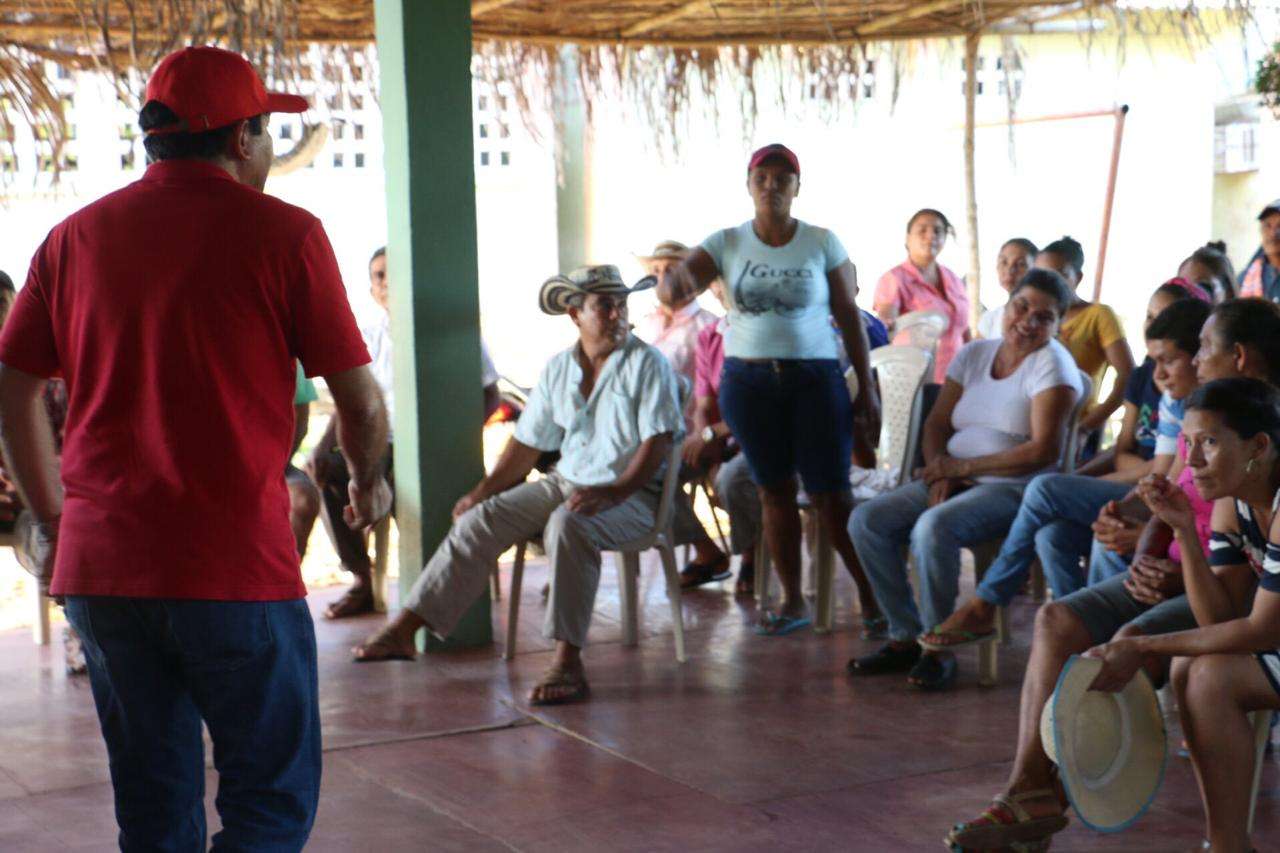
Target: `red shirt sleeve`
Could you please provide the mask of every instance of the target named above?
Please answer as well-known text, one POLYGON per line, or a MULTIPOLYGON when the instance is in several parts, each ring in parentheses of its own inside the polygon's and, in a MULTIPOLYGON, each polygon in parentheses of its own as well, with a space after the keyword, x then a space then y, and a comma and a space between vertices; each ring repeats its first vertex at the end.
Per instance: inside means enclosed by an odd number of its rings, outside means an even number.
POLYGON ((0 332, 0 362, 32 375, 47 378, 59 373, 60 363, 55 338, 52 318, 41 276, 42 259, 47 243, 38 250, 32 263, 25 285, 18 294, 14 305, 0 332))
POLYGON ((370 357, 351 310, 333 250, 321 223, 317 219, 300 247, 300 264, 291 295, 291 305, 294 322, 294 348, 307 377, 331 375, 370 363, 370 357))

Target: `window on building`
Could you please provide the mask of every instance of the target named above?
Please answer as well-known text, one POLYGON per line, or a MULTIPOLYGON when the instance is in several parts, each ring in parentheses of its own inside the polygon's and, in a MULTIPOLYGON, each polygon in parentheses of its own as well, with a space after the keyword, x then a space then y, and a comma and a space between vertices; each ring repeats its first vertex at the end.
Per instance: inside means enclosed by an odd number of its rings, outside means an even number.
POLYGON ((487 139, 489 137, 488 126, 482 122, 478 127, 478 132, 479 138, 483 139, 487 139))
POLYGON ((135 166, 135 149, 131 146, 126 152, 121 154, 120 161, 122 171, 123 170, 132 170, 135 166))
POLYGON ((341 140, 344 138, 345 130, 345 122, 341 120, 334 120, 332 127, 334 140, 341 140))
POLYGON ((500 164, 504 166, 510 165, 510 153, 506 151, 500 152, 500 164))
POLYGON ((364 67, 360 65, 353 64, 350 68, 353 81, 363 81, 365 76, 364 67))
POLYGON ((499 138, 505 139, 510 138, 511 133, 509 124, 504 123, 499 123, 499 138))
POLYGON ((67 171, 74 171, 78 169, 78 157, 73 154, 68 154, 63 156, 62 163, 62 170, 67 171))
POLYGON ((482 95, 477 98, 477 111, 484 111, 488 109, 488 100, 487 96, 482 95))
POLYGON ((354 111, 362 110, 364 107, 364 99, 362 94, 351 94, 349 97, 350 109, 354 111))
POLYGON ((279 138, 282 140, 291 140, 293 137, 293 125, 286 123, 279 126, 279 138))
POLYGON ((326 105, 331 112, 339 110, 340 104, 340 100, 338 95, 334 94, 327 97, 326 100, 326 105))
POLYGON ((333 164, 334 168, 342 168, 344 164, 344 155, 341 153, 333 153, 333 164))
POLYGON ((482 151, 480 154, 480 166, 488 166, 490 163, 490 153, 486 151, 482 151))
POLYGON ((363 140, 365 131, 364 125, 357 123, 353 125, 353 135, 355 140, 363 140))
POLYGON ((365 157, 364 153, 358 152, 354 154, 354 168, 363 168, 365 165, 365 157))
POLYGON ((498 97, 498 106, 499 110, 504 112, 509 109, 509 99, 507 95, 502 95, 498 97))

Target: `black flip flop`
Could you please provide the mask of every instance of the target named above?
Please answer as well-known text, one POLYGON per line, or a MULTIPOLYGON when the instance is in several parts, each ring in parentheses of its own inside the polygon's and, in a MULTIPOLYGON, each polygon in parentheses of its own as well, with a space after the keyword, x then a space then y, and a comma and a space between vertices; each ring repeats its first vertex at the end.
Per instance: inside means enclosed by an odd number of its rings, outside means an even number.
POLYGON ((908 674, 908 684, 923 691, 942 691, 953 687, 957 677, 958 665, 955 656, 923 655, 908 674))
POLYGON ((685 590, 695 588, 709 583, 720 582, 733 576, 729 566, 729 560, 724 560, 722 569, 718 570, 712 565, 689 563, 680 574, 681 588, 685 590))

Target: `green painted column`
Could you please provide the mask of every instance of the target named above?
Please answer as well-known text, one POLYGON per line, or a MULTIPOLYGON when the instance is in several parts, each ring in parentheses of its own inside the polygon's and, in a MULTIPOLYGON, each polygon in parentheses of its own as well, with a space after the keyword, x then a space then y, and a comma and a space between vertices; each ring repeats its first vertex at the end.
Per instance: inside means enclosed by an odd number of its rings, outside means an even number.
MULTIPOLYGON (((384 133, 391 317, 394 352, 395 413, 393 422, 401 600, 449 529, 453 504, 482 477, 478 272, 472 131, 471 8, 470 0, 375 0, 384 133)), ((427 649, 488 644, 493 640, 487 590, 445 644, 429 639, 427 649)))

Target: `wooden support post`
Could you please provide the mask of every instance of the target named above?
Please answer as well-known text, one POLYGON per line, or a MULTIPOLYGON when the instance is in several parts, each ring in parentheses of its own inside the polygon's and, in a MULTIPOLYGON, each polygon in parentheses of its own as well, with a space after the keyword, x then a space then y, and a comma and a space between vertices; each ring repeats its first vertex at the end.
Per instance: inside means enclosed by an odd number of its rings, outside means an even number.
MULTIPOLYGON (((375 0, 384 130, 389 266, 396 408, 394 413, 395 471, 401 602, 405 598, 432 551, 450 530, 452 505, 482 477, 478 275, 473 151, 471 3, 467 0, 375 0)), ((487 588, 444 645, 481 646, 492 641, 487 588)), ((443 645, 429 640, 428 649, 443 645)))
POLYGON ((974 30, 965 36, 965 89, 964 163, 967 224, 970 239, 968 285, 970 330, 976 335, 980 311, 980 252, 976 192, 975 157, 976 68, 981 37, 981 30, 974 30))
POLYGON ((1114 111, 1115 121, 1113 144, 1104 203, 1102 225, 1095 271, 1095 280, 1092 301, 1096 302, 1100 300, 1102 287, 1106 252, 1107 248, 1122 141, 1126 116, 1129 109, 1128 105, 1122 105, 1114 111))

